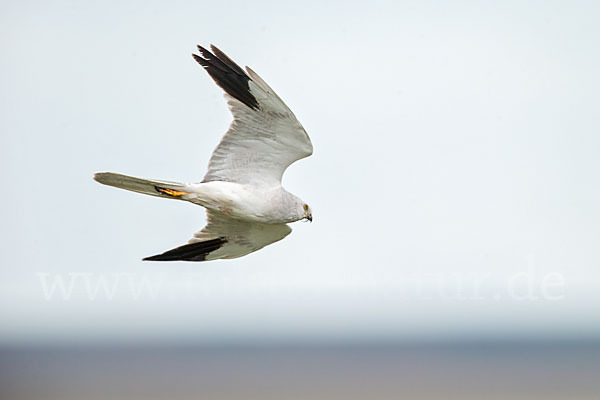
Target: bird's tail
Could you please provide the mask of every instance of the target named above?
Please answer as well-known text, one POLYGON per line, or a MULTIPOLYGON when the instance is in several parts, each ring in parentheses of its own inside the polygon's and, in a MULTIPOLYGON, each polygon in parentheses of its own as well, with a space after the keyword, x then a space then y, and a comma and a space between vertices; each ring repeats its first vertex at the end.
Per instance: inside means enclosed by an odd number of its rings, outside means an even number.
POLYGON ((102 184, 140 193, 154 196, 189 200, 193 194, 187 191, 188 185, 183 183, 154 180, 149 180, 108 172, 103 172, 94 174, 94 180, 102 184))

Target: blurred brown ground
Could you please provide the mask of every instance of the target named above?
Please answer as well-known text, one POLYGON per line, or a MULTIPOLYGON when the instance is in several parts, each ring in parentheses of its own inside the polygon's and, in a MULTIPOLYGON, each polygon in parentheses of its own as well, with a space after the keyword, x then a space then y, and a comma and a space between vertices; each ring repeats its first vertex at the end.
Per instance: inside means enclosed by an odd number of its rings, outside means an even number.
POLYGON ((600 399, 600 342, 540 342, 529 342, 397 344, 262 346, 148 346, 128 347, 124 346, 8 348, 0 349, 0 399, 37 399, 54 400, 89 399, 177 399, 290 399, 475 399, 583 399, 600 399))

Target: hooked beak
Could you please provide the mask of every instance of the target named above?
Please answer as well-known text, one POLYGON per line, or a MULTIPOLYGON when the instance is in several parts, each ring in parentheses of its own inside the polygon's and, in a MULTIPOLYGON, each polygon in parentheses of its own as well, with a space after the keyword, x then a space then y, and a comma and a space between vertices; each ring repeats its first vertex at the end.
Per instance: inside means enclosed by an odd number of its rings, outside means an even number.
POLYGON ((312 222, 313 218, 312 219, 312 214, 310 213, 306 215, 305 218, 307 220, 310 222, 312 222))

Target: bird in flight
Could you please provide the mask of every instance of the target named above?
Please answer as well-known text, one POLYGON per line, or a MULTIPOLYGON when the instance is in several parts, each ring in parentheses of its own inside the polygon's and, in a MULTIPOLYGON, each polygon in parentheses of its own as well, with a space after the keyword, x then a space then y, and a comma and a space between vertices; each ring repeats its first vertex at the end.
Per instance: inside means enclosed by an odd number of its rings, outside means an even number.
POLYGON ((282 176, 287 167, 296 161, 311 155, 313 150, 309 136, 292 112, 271 88, 248 66, 245 71, 215 46, 210 45, 211 51, 198 45, 199 55, 192 56, 225 92, 226 99, 233 116, 233 121, 211 156, 206 174, 200 183, 183 183, 143 179, 110 172, 95 173, 94 179, 103 184, 144 194, 165 198, 183 200, 202 206, 207 209, 207 224, 188 243, 160 254, 144 258, 149 261, 204 261, 236 258, 249 254, 286 237, 292 229, 286 224, 300 220, 312 221, 312 211, 304 201, 283 189, 281 182, 282 176))

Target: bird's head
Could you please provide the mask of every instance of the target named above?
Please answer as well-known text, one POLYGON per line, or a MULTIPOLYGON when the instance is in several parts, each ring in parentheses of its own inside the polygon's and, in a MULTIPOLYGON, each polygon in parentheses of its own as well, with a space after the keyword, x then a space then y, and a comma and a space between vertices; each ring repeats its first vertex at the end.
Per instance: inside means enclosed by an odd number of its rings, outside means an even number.
POLYGON ((309 206, 301 199, 291 194, 284 192, 284 196, 288 197, 284 200, 286 204, 284 207, 286 214, 284 218, 291 222, 302 220, 304 220, 312 222, 312 212, 309 206))

